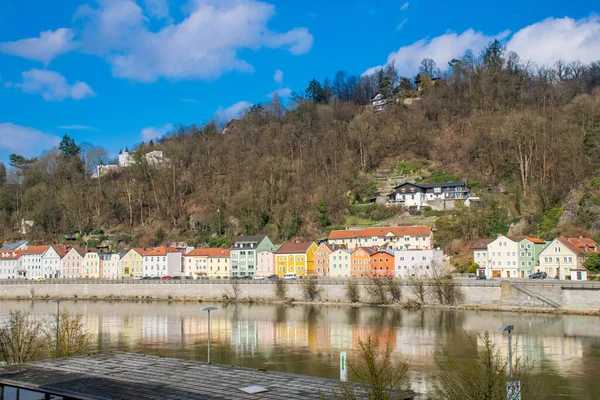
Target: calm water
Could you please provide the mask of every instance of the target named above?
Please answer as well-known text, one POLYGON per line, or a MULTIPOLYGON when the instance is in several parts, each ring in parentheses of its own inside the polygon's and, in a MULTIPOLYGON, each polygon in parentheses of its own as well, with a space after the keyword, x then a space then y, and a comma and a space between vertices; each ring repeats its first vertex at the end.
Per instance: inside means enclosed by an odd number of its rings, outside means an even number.
MULTIPOLYGON (((581 399, 600 399, 600 318, 596 317, 438 310, 395 310, 371 308, 360 309, 322 306, 229 305, 215 304, 221 310, 212 314, 211 325, 213 362, 240 366, 253 367, 334 378, 339 377, 339 352, 345 350, 351 353, 356 349, 358 338, 371 334, 393 349, 398 359, 410 361, 411 386, 420 393, 427 393, 438 371, 434 358, 444 346, 457 358, 464 357, 469 344, 467 336, 490 331, 503 352, 507 354, 507 338, 495 330, 503 324, 515 324, 519 353, 542 367, 546 376, 559 387, 560 398, 581 399)), ((97 351, 121 350, 198 360, 206 360, 207 316, 198 310, 203 304, 120 302, 64 302, 60 306, 70 312, 83 314, 97 351)), ((28 311, 40 317, 50 317, 56 310, 56 304, 39 301, 1 301, 0 318, 5 318, 10 310, 28 311)))

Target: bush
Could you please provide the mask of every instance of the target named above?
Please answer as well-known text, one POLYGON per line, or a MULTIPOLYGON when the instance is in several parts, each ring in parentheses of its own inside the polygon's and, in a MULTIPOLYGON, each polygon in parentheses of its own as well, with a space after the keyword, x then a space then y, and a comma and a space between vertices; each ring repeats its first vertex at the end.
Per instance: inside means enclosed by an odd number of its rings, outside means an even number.
POLYGON ((20 311, 15 312, 11 311, 8 321, 0 329, 0 355, 3 361, 9 364, 23 363, 37 359, 41 357, 45 354, 47 347, 47 342, 44 341, 42 335, 42 324, 38 321, 33 320, 28 313, 24 313, 20 311))
POLYGON ((275 283, 276 283, 275 292, 275 297, 279 300, 283 300, 286 298, 287 292, 287 287, 285 283, 282 279, 278 279, 275 283))
POLYGON ((322 289, 318 285, 318 281, 316 277, 312 276, 302 281, 302 286, 304 297, 307 300, 313 301, 319 299, 322 289))
POLYGON ((357 281, 353 279, 349 279, 346 284, 346 295, 349 301, 353 303, 355 303, 360 301, 360 296, 359 289, 357 281))
MULTIPOLYGON (((91 343, 89 333, 85 330, 81 314, 77 314, 72 316, 67 313, 67 311, 63 311, 60 315, 59 328, 59 357, 67 357, 84 353, 89 350, 91 343)), ((44 333, 49 346, 48 351, 51 356, 56 356, 56 321, 52 319, 44 326, 44 333)))
POLYGON ((468 273, 469 273, 473 274, 476 273, 479 266, 476 262, 472 262, 468 268, 468 273))

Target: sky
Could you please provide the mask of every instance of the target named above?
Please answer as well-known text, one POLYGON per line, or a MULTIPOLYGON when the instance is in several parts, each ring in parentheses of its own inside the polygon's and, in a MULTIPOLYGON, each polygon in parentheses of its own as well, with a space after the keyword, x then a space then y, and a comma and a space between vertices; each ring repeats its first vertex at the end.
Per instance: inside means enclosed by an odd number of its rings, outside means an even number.
POLYGON ((177 125, 204 124, 212 119, 222 122, 235 117, 251 104, 268 102, 275 91, 285 100, 293 91, 302 92, 313 77, 321 81, 341 69, 360 76, 392 62, 403 76, 414 76, 422 58, 433 58, 440 67, 469 49, 477 53, 496 37, 523 59, 547 66, 558 59, 590 62, 600 59, 600 5, 597 1, 507 0, 500 3, 465 0, 458 2, 443 1, 255 0, 1 0, 0 5, 0 161, 5 161, 12 152, 31 158, 58 144, 64 133, 72 136, 78 143, 87 142, 105 147, 113 157, 128 146, 158 138, 177 125))

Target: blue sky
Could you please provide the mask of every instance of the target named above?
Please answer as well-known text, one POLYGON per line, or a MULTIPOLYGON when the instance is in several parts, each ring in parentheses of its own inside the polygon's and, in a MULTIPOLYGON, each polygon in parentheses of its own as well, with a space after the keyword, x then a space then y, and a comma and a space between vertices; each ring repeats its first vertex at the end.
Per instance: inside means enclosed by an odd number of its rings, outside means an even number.
POLYGON ((162 134, 175 124, 202 124, 214 118, 227 119, 248 104, 269 101, 269 95, 278 89, 284 97, 291 91, 303 91, 310 79, 330 77, 340 68, 356 75, 393 61, 403 75, 413 76, 422 57, 432 57, 441 65, 470 48, 478 51, 493 38, 499 38, 524 59, 540 65, 551 64, 555 59, 578 60, 586 63, 600 58, 600 21, 597 1, 505 1, 500 4, 470 0, 458 2, 424 1, 340 1, 286 0, 267 2, 248 0, 93 0, 87 1, 3 0, 0 4, 0 161, 13 152, 33 157, 54 145, 65 132, 80 142, 88 142, 106 147, 113 156, 122 148, 162 134))

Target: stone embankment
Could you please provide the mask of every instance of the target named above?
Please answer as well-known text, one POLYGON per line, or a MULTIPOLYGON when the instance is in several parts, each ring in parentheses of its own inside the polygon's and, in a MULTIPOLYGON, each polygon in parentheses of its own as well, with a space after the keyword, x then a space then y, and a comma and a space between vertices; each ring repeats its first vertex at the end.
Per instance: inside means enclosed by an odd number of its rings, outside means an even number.
MULTIPOLYGON (((182 301, 233 301, 270 302, 279 301, 276 296, 276 286, 275 282, 258 280, 242 281, 199 280, 195 281, 133 281, 89 280, 60 280, 39 282, 0 280, 0 299, 39 300, 53 298, 87 300, 159 300, 182 301)), ((593 282, 507 280, 478 281, 463 279, 457 279, 452 282, 464 295, 459 307, 494 310, 511 310, 553 312, 567 312, 600 314, 600 283, 593 282)), ((317 303, 349 303, 345 279, 320 279, 318 285, 320 291, 317 303)), ((301 281, 285 281, 286 301, 306 302, 301 281)), ((400 303, 409 303, 416 300, 409 282, 401 280, 402 296, 400 303)), ((370 299, 367 293, 368 280, 357 280, 361 304, 370 304, 370 299)), ((431 299, 427 305, 436 305, 432 295, 433 287, 426 285, 431 299)))

